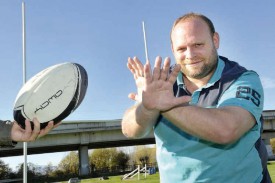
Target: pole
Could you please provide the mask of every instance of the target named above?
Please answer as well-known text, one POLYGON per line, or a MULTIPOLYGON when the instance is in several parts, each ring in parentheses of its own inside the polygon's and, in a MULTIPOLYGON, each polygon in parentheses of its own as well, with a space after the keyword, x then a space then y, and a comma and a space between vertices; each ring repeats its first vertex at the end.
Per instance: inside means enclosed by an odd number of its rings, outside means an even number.
POLYGON ((146 177, 147 171, 147 167, 145 163, 145 179, 146 177))
POLYGON ((138 180, 140 180, 140 165, 138 165, 138 180))
MULTIPOLYGON (((23 84, 27 83, 26 82, 26 41, 25 24, 25 4, 26 3, 22 2, 22 40, 23 56, 23 84)), ((24 159, 23 176, 23 183, 27 183, 27 142, 23 142, 23 151, 24 159)))
POLYGON ((145 49, 146 63, 149 63, 148 53, 147 44, 146 36, 145 25, 144 21, 142 21, 143 32, 144 42, 145 49))

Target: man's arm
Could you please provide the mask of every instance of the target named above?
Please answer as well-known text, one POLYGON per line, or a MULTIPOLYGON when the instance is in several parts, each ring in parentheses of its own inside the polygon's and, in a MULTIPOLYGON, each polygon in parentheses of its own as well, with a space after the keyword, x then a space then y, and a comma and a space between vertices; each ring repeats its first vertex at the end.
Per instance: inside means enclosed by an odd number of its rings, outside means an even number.
POLYGON ((136 101, 138 103, 127 110, 126 111, 122 119, 122 131, 125 136, 131 138, 139 138, 143 137, 147 135, 151 132, 154 125, 159 115, 159 112, 153 112, 146 110, 142 104, 142 92, 144 88, 144 84, 145 80, 143 76, 144 70, 143 64, 141 62, 137 57, 132 58, 128 58, 128 61, 127 66, 133 75, 137 88, 137 93, 139 94, 131 93, 128 96, 129 98, 136 101))
POLYGON ((150 111, 145 108, 144 107, 140 102, 138 105, 135 105, 128 109, 125 113, 122 120, 122 131, 124 135, 130 138, 139 138, 143 137, 147 135, 152 131, 153 127, 156 122, 159 115, 159 111, 150 111))
POLYGON ((162 113, 162 115, 174 124, 184 131, 192 135, 205 140, 220 144, 228 144, 233 142, 237 140, 254 126, 257 123, 251 113, 244 109, 240 107, 224 107, 215 109, 205 108, 194 106, 185 106, 183 107, 177 107, 170 110, 162 113))
POLYGON ((221 96, 217 105, 217 108, 204 108, 196 106, 186 106, 176 107, 171 110, 161 113, 167 118, 184 131, 202 139, 221 144, 227 144, 236 141, 257 124, 261 125, 259 121, 262 113, 264 97, 263 94, 263 89, 258 75, 252 71, 248 71, 238 78, 221 96))
POLYGON ((194 106, 176 107, 171 110, 161 113, 177 126, 188 133, 189 133, 202 139, 221 144, 226 144, 231 143, 237 140, 258 123, 260 129, 260 118, 262 113, 264 97, 263 94, 263 89, 258 75, 252 71, 248 71, 238 78, 222 95, 217 105, 217 108, 205 108, 194 106))

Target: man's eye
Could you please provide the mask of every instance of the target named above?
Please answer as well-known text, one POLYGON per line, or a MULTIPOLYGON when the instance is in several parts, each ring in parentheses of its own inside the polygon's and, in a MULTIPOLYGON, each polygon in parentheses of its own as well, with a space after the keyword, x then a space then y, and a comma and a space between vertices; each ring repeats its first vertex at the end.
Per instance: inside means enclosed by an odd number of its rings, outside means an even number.
POLYGON ((183 52, 187 49, 185 48, 180 48, 176 51, 181 52, 183 52))
POLYGON ((196 46, 194 47, 200 47, 204 44, 199 43, 194 45, 196 46))

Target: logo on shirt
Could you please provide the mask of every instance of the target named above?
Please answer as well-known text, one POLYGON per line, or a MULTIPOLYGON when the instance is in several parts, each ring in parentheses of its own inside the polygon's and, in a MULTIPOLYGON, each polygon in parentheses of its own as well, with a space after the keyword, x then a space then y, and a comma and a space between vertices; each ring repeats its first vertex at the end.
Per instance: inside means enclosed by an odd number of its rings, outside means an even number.
POLYGON ((237 89, 236 96, 237 98, 241 98, 252 101, 258 108, 261 102, 260 101, 261 96, 258 92, 251 88, 246 86, 239 86, 237 89))

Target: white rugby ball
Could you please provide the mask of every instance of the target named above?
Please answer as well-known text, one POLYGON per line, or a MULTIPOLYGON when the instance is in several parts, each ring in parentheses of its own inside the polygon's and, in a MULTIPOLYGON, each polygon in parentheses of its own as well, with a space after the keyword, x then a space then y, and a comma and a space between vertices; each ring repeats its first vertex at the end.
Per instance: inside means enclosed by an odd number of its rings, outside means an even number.
MULTIPOLYGON (((40 128, 42 129, 46 127, 49 121, 53 120, 55 124, 66 118, 69 115, 80 105, 85 96, 88 85, 88 76, 86 70, 80 65, 76 63, 67 62, 65 63, 58 64, 47 68, 38 73, 27 81, 20 90, 15 100, 13 112, 14 118, 22 128, 25 128, 25 119, 32 120, 35 116, 40 122, 40 128)), ((32 127, 33 129, 33 122, 32 127)))

